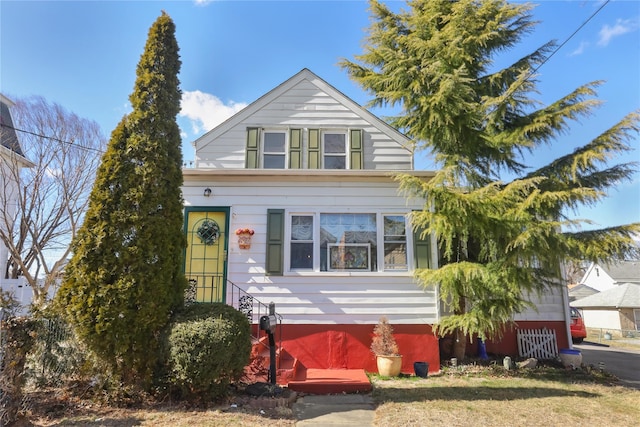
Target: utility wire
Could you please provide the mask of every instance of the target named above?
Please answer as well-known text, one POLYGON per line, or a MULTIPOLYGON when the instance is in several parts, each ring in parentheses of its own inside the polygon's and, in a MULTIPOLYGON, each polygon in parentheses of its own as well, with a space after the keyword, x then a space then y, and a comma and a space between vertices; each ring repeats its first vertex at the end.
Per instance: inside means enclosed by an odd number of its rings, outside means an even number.
POLYGON ((54 137, 36 133, 29 131, 21 129, 2 123, 0 123, 0 127, 7 128, 15 131, 24 133, 41 138, 49 139, 60 143, 69 145, 77 148, 95 152, 99 154, 104 154, 103 150, 91 147, 82 146, 69 141, 67 141, 54 137))
POLYGON ((588 23, 611 1, 607 0, 588 18, 567 38, 547 57, 536 67, 528 74, 525 80, 527 80, 543 66, 547 62, 564 46, 588 23))
MULTIPOLYGON (((607 0, 591 15, 559 45, 556 48, 556 49, 531 71, 524 80, 526 81, 544 65, 561 49, 584 27, 612 0, 607 0)), ((62 140, 58 138, 32 132, 10 126, 0 122, 0 126, 11 129, 15 131, 26 133, 37 137, 49 139, 65 144, 67 144, 82 149, 95 152, 100 154, 104 154, 104 151, 96 148, 80 146, 68 141, 62 140)))

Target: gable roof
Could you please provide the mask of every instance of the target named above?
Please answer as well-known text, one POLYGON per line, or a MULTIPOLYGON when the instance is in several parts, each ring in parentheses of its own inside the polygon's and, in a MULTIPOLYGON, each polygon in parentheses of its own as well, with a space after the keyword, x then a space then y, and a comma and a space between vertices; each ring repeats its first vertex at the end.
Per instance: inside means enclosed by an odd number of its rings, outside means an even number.
POLYGON ((640 308, 640 284, 632 283, 624 283, 606 291, 600 292, 572 302, 569 304, 573 307, 582 308, 640 308))
POLYGON ((306 80, 335 99, 361 118, 374 125, 383 133, 409 151, 413 151, 409 143, 410 139, 406 136, 352 100, 337 89, 319 77, 308 69, 305 68, 259 98, 193 142, 194 147, 198 148, 198 142, 204 139, 211 141, 223 134, 236 125, 245 120, 304 80, 306 80))
POLYGON ((599 291, 591 287, 584 284, 579 284, 569 289, 569 295, 570 301, 573 301, 584 298, 591 295, 598 293, 599 291))
POLYGON ((631 282, 632 283, 640 283, 640 261, 620 261, 620 262, 603 265, 603 267, 607 272, 616 282, 621 283, 631 282))
POLYGON ((588 277, 599 269, 603 270, 607 275, 613 279, 613 283, 640 283, 640 260, 632 260, 630 261, 619 261, 615 262, 598 264, 596 263, 591 263, 580 282, 582 283, 588 281, 588 277))
POLYGON ((0 134, 0 145, 23 157, 24 155, 17 136, 14 126, 10 111, 10 108, 15 104, 9 99, 0 93, 0 125, 1 129, 0 134))

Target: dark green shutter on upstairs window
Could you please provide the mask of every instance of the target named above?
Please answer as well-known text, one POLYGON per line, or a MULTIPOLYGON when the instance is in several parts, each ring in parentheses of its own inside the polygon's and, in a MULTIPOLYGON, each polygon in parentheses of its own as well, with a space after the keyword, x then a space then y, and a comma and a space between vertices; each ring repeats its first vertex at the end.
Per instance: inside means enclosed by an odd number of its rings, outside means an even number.
POLYGON ((350 131, 350 169, 363 169, 363 151, 362 130, 356 129, 350 131))
POLYGON ((321 160, 320 137, 320 133, 319 129, 309 129, 308 132, 309 139, 308 154, 308 169, 320 169, 321 165, 321 160))
POLYGON ((247 131, 246 158, 246 168, 254 169, 258 168, 259 164, 258 160, 259 160, 258 154, 259 152, 259 142, 260 132, 259 128, 248 128, 247 131))
POLYGON ((277 276, 283 275, 284 236, 284 221, 285 217, 283 209, 268 209, 267 212, 266 260, 265 267, 266 275, 277 276))
POLYGON ((289 169, 300 169, 302 166, 302 133, 301 129, 290 129, 289 136, 289 169))
POLYGON ((414 229, 413 236, 414 246, 415 268, 420 269, 432 268, 431 253, 431 240, 429 235, 425 236, 423 240, 422 235, 423 228, 418 229, 414 229))

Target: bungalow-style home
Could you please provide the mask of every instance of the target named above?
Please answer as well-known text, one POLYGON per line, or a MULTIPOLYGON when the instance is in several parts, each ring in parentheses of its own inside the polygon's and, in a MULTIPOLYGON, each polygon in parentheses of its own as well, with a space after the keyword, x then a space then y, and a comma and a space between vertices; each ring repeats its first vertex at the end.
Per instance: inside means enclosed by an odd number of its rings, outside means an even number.
MULTIPOLYGON (((11 113, 11 108, 15 104, 8 98, 0 93, 0 219, 0 226, 4 232, 8 222, 14 217, 17 207, 17 193, 19 189, 18 173, 21 168, 32 167, 33 163, 26 159, 15 130, 11 113)), ((31 303, 31 287, 25 286, 22 277, 14 278, 8 277, 7 263, 9 258, 7 246, 0 239, 0 287, 2 291, 11 293, 23 306, 31 303)))
MULTIPOLYGON (((196 301, 232 300, 241 295, 240 305, 251 310, 260 302, 273 305, 281 321, 276 339, 283 350, 308 369, 361 369, 376 372, 375 359, 369 349, 374 326, 382 315, 389 318, 403 358, 402 372, 413 372, 414 361, 428 361, 430 371, 440 370, 439 339, 432 333, 432 325, 439 320, 442 310, 437 289, 422 289, 413 278, 415 268, 438 267, 435 242, 421 239, 410 227, 410 212, 422 209, 425 201, 400 195, 394 175, 402 171, 428 181, 434 172, 414 169, 414 154, 411 140, 305 68, 194 142, 195 167, 184 169, 185 230, 188 240, 184 270, 192 285, 192 296, 196 301)), ((568 302, 565 288, 544 295, 537 303, 539 309, 516 317, 520 327, 556 329, 559 346, 568 346, 568 302)), ((487 350, 507 354, 518 354, 513 331, 508 331, 501 343, 486 343, 487 350)))
POLYGON ((582 313, 585 326, 589 328, 596 328, 605 329, 612 333, 626 335, 630 332, 640 331, 640 283, 623 283, 612 288, 586 297, 572 302, 571 306, 580 309, 582 313))
POLYGON ((605 264, 591 263, 579 283, 585 285, 600 292, 613 288, 618 285, 625 283, 640 283, 640 260, 630 260, 626 261, 618 261, 605 264))

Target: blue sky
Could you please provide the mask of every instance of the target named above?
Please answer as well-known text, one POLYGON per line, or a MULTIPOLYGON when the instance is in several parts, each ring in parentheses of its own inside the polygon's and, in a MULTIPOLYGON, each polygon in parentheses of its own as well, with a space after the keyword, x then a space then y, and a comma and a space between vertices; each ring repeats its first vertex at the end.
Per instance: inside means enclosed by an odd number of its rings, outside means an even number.
MULTIPOLYGON (((308 68, 361 105, 371 98, 336 65, 341 58, 353 59, 360 52, 370 20, 366 1, 303 1, 60 1, 0 0, 0 91, 11 97, 40 95, 86 118, 98 121, 107 137, 123 115, 130 110, 128 99, 135 80, 135 69, 143 50, 149 28, 164 9, 175 23, 182 64, 180 77, 183 94, 182 112, 178 120, 183 134, 183 151, 185 162, 193 159, 191 141, 304 68, 308 68)), ((632 111, 640 109, 640 1, 543 0, 535 2, 534 18, 540 22, 535 31, 520 44, 500 57, 499 65, 505 65, 550 40, 567 43, 540 68, 538 100, 546 106, 582 84, 596 80, 607 81, 598 91, 598 97, 603 103, 594 115, 572 126, 572 131, 553 144, 538 151, 526 162, 535 166, 542 165, 588 142, 632 111), (588 19, 587 23, 574 37, 569 37, 588 19)), ((602 227, 640 221, 640 174, 636 174, 633 183, 622 184, 606 201, 594 208, 581 210, 577 216, 591 219, 602 227)), ((632 142, 635 149, 620 161, 640 161, 639 139, 632 142)), ((415 163, 418 169, 431 169, 431 164, 419 154, 415 163)), ((406 6, 404 1, 386 1, 395 10, 406 6)), ((387 110, 373 110, 377 115, 389 114, 387 110)))

